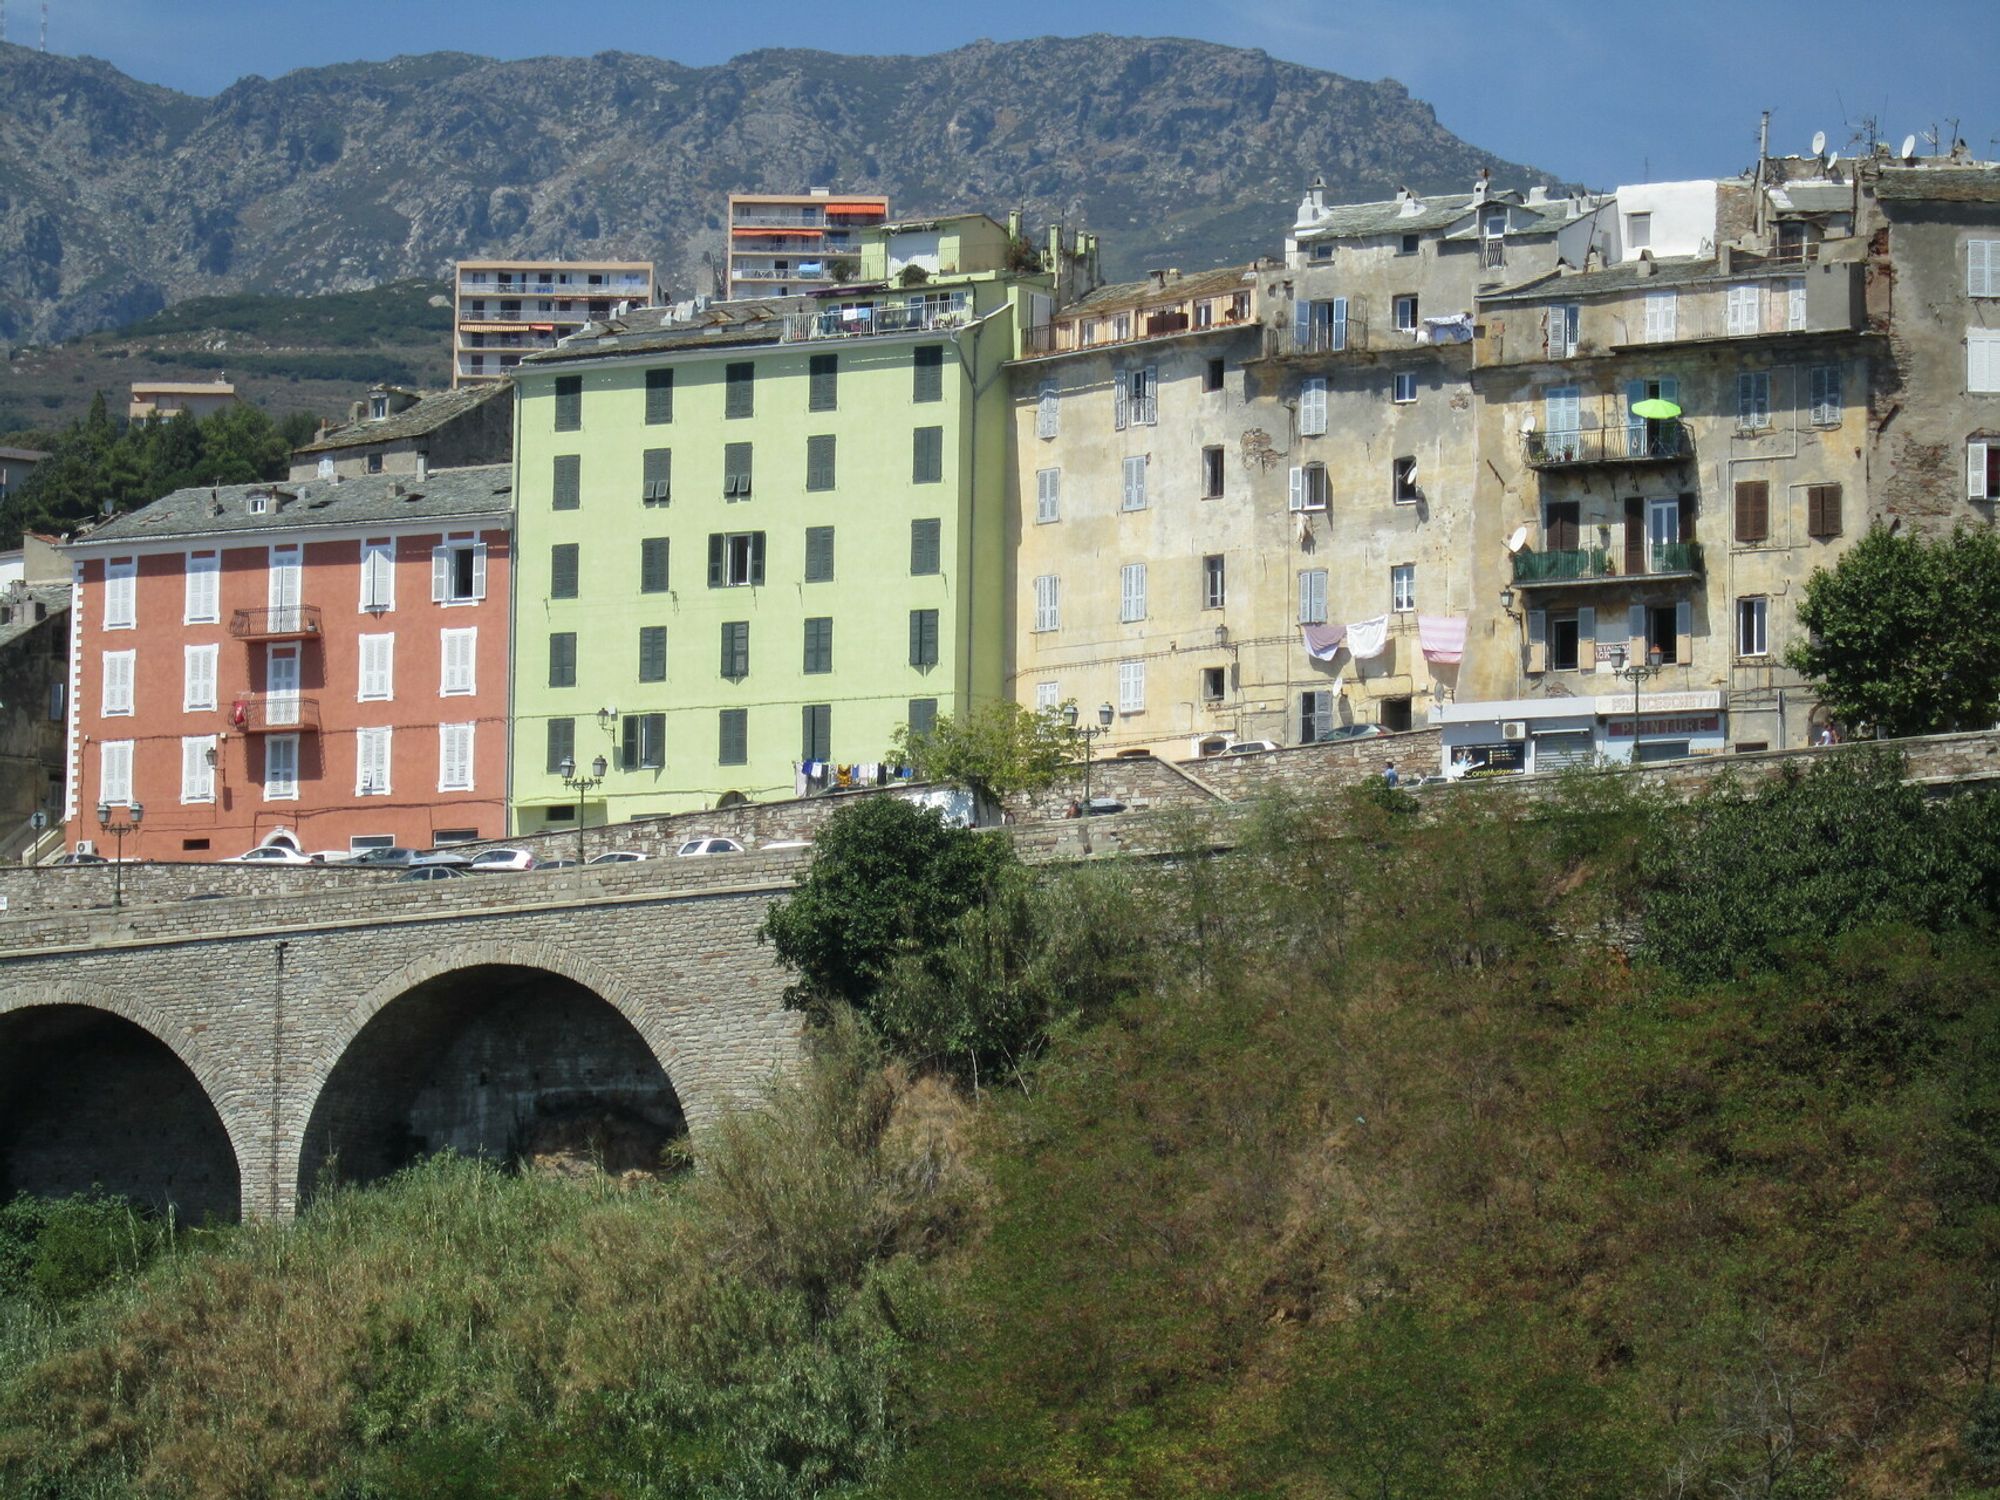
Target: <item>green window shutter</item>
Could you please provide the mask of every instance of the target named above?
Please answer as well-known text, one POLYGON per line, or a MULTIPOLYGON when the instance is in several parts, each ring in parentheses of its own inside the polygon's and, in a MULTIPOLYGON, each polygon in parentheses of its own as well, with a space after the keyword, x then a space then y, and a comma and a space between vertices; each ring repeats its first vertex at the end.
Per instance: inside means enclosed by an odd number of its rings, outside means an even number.
POLYGON ((718 763, 724 765, 741 765, 747 763, 747 710, 738 708, 720 710, 718 763))
POLYGON ((804 582, 817 582, 832 581, 834 574, 834 528, 830 526, 806 528, 806 538, 804 582))
POLYGON ((578 376, 558 376, 555 381, 555 406, 554 429, 559 432, 581 430, 581 410, 582 378, 578 376))
POLYGON ((943 430, 940 426, 916 428, 913 435, 913 483, 938 483, 942 478, 943 430))
POLYGON ((723 534, 710 534, 708 541, 708 587, 713 588, 724 587, 725 538, 723 534))
POLYGON ((725 418, 747 418, 754 415, 754 364, 749 362, 727 364, 725 372, 725 418))
POLYGON ((914 576, 933 575, 940 573, 940 546, 941 520, 937 518, 913 519, 911 527, 910 573, 914 576))
POLYGON ((920 698, 908 700, 908 727, 911 735, 928 734, 934 732, 937 716, 937 698, 920 698))
POLYGON ((637 769, 639 765, 639 747, 641 731, 638 715, 624 715, 621 724, 620 769, 628 771, 637 769))
POLYGON ((648 370, 646 374, 645 397, 645 420, 648 425, 671 424, 673 416, 674 371, 670 368, 648 370))
POLYGON ((913 349, 913 382, 912 401, 918 403, 936 402, 942 400, 942 375, 943 347, 939 345, 923 345, 913 349))
POLYGON ((656 448, 643 451, 642 502, 648 505, 661 505, 671 502, 671 449, 656 448))
POLYGON ((664 682, 667 676, 666 650, 667 646, 667 632, 665 626, 641 626, 639 633, 639 681, 644 682, 664 682))
POLYGON ((647 537, 641 541, 641 568, 640 591, 644 593, 663 593, 669 591, 669 539, 665 537, 647 537))
POLYGON ((803 671, 807 674, 823 674, 833 671, 832 660, 833 621, 830 617, 813 617, 804 620, 804 654, 803 671))
POLYGON ((752 464, 752 444, 746 441, 729 443, 725 446, 724 465, 724 494, 727 499, 739 500, 748 498, 751 492, 752 464))
POLYGON ((556 455, 553 460, 553 510, 577 510, 580 505, 580 455, 556 455))
POLYGON ((837 387, 838 355, 831 353, 812 355, 809 362, 809 391, 808 410, 813 411, 831 411, 837 408, 837 387))
POLYGON ((577 598, 578 588, 579 546, 574 543, 553 545, 551 549, 551 572, 550 597, 560 599, 577 598))
POLYGON ((765 563, 766 557, 765 532, 751 533, 751 546, 750 581, 753 586, 762 586, 765 581, 765 563))
POLYGON ((830 726, 831 704, 803 705, 802 721, 801 759, 808 761, 825 761, 831 759, 831 743, 830 726))
POLYGON ((556 632, 549 636, 549 687, 570 687, 575 685, 576 636, 574 632, 556 632))
POLYGON ((805 488, 809 491, 825 491, 835 488, 835 437, 831 435, 815 435, 807 437, 806 475, 805 488))
POLYGON ((728 680, 740 680, 749 674, 749 622, 724 622, 721 628, 721 675, 728 680))
POLYGON ((552 718, 547 721, 547 749, 546 772, 551 775, 560 775, 561 764, 567 759, 573 762, 574 754, 575 722, 573 718, 552 718))
POLYGON ((931 667, 938 663, 938 611, 934 609, 910 610, 909 627, 910 665, 914 667, 931 667))

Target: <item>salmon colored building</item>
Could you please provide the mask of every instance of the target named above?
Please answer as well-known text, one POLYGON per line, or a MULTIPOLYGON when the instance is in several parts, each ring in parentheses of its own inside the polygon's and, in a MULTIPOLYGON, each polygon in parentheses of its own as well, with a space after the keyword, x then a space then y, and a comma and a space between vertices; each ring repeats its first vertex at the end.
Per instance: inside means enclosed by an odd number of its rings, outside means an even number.
POLYGON ((100 804, 127 823, 135 803, 144 811, 122 846, 125 859, 212 861, 288 835, 301 850, 351 852, 386 843, 420 848, 505 833, 512 471, 501 465, 427 473, 180 490, 70 543, 74 613, 65 830, 72 848, 86 840, 109 857, 115 848, 99 827, 100 804))

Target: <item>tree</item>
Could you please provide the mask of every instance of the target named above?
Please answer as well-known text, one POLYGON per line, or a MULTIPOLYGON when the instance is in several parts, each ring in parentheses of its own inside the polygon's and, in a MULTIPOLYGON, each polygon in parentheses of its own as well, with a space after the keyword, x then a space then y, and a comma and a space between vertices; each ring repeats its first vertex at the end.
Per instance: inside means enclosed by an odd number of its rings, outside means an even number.
POLYGON ((1798 616, 1815 638, 1792 645, 1786 663, 1816 681, 1823 705, 1842 723, 1871 725, 1896 737, 1989 726, 2000 709, 2000 538, 1990 531, 1958 528, 1947 538, 1900 537, 1877 525, 1830 570, 1817 568, 1806 584, 1798 616))
POLYGON ((914 733, 899 727, 891 753, 908 761, 922 780, 965 784, 993 800, 1015 792, 1045 790, 1072 772, 1075 743, 1060 718, 1052 712, 1028 710, 1011 700, 986 703, 964 715, 939 717, 931 731, 914 733))
POLYGON ((939 812, 895 796, 864 798, 832 817, 817 837, 813 864, 792 898, 773 905, 758 933, 800 977, 786 992, 786 1005, 823 1018, 830 1002, 847 1002, 867 1016, 871 999, 900 954, 932 952, 951 938, 960 914, 988 900, 1005 870, 1017 861, 1005 839, 947 826, 939 812))

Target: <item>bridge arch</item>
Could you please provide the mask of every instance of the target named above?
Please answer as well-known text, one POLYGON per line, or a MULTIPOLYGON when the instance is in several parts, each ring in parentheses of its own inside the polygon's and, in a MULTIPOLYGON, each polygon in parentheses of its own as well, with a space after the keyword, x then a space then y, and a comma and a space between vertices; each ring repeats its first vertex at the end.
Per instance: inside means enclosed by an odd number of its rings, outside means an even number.
POLYGON ((297 1145, 296 1183, 300 1203, 330 1174, 344 1180, 369 1182, 441 1148, 507 1161, 523 1156, 593 1157, 612 1170, 657 1166, 661 1148, 685 1133, 691 1104, 670 1019, 635 995, 617 975, 580 960, 574 949, 549 943, 456 944, 414 960, 379 981, 328 1028, 322 1053, 301 1067, 299 1095, 310 1110, 297 1145))
POLYGON ((239 1095, 195 1036, 169 1014, 115 990, 64 983, 26 984, 0 995, 0 1200, 20 1191, 61 1195, 98 1186, 163 1209, 171 1206, 181 1220, 236 1219, 242 1214, 242 1169, 253 1121, 230 1119, 230 1102, 239 1095))

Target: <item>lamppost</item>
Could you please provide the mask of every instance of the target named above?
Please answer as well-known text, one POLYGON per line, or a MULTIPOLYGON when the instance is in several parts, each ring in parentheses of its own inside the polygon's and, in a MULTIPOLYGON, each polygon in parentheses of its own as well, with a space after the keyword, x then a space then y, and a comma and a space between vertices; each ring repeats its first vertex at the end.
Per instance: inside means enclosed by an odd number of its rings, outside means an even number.
POLYGON ((49 821, 47 812, 38 806, 33 812, 30 819, 33 836, 26 859, 31 872, 39 865, 39 843, 49 821))
POLYGON ((564 787, 575 789, 578 798, 577 809, 578 863, 580 867, 584 861, 584 801, 589 791, 603 783, 608 767, 607 759, 600 753, 591 766, 592 775, 580 778, 574 774, 577 769, 573 756, 565 756, 558 766, 564 787))
POLYGON ((113 820, 110 803, 101 802, 96 806, 97 817, 101 830, 112 835, 115 841, 114 874, 114 907, 122 907, 122 841, 124 836, 139 829, 143 816, 143 805, 137 802, 127 803, 128 818, 113 820))
POLYGON ((1661 669, 1664 655, 1658 646, 1651 648, 1645 662, 1628 662, 1629 652, 1625 646, 1614 647, 1614 674, 1632 683, 1634 698, 1631 759, 1633 765, 1639 764, 1640 720, 1640 689, 1643 682, 1661 669))
POLYGON ((1098 710, 1096 727, 1086 726, 1079 727, 1079 712, 1076 704, 1072 700, 1062 709, 1065 723, 1071 735, 1083 738, 1085 749, 1085 794, 1083 808, 1086 818, 1090 809, 1090 781, 1093 740, 1109 731, 1114 717, 1114 710, 1108 701, 1101 704, 1098 710))

